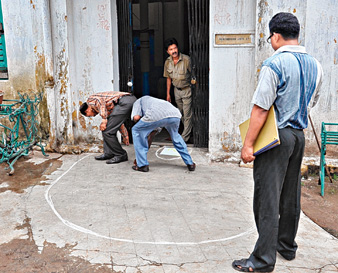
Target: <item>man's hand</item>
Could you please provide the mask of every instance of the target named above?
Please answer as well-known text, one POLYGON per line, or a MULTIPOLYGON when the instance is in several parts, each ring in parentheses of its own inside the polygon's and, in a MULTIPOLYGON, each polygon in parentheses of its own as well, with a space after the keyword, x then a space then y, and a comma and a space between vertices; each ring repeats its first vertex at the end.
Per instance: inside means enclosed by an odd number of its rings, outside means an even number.
POLYGON ((255 157, 253 154, 253 147, 256 140, 267 118, 269 111, 266 110, 254 104, 251 114, 249 126, 247 134, 244 143, 241 153, 241 158, 245 164, 253 161, 254 159, 255 161, 255 157))
POLYGON ((100 130, 103 131, 106 129, 107 125, 107 119, 102 119, 102 121, 100 125, 100 130))
POLYGON ((141 118, 141 116, 140 115, 137 115, 133 116, 133 121, 136 122, 140 120, 141 118))
POLYGON ((167 99, 165 99, 169 102, 171 102, 171 97, 169 93, 167 96, 167 99))
POLYGON ((253 154, 253 147, 251 146, 243 146, 242 150, 241 151, 241 157, 242 161, 246 164, 247 163, 249 163, 255 160, 255 156, 253 154))

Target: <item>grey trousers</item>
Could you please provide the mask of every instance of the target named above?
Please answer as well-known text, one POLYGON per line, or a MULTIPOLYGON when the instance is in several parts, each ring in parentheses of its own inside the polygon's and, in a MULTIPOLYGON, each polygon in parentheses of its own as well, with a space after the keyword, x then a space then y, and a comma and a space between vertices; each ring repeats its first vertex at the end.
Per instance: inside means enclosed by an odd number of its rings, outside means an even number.
POLYGON ((127 153, 121 146, 117 138, 116 134, 120 127, 130 116, 133 104, 136 100, 135 96, 124 96, 119 99, 119 103, 115 106, 111 114, 109 115, 106 130, 102 131, 103 140, 103 144, 104 154, 108 156, 119 156, 123 155, 127 153))
POLYGON ((286 257, 294 257, 297 249, 297 245, 295 239, 298 227, 300 212, 301 178, 301 165, 304 152, 305 142, 304 134, 302 130, 289 128, 279 129, 281 144, 274 148, 257 156, 254 162, 254 213, 256 225, 259 236, 254 249, 249 259, 253 262, 257 268, 269 265, 275 265, 277 251, 286 257))
POLYGON ((175 101, 177 105, 177 107, 180 111, 182 115, 182 121, 184 128, 184 129, 181 135, 184 141, 186 142, 189 140, 192 129, 192 97, 191 88, 187 88, 183 90, 178 90, 176 87, 174 90, 175 97, 175 101))

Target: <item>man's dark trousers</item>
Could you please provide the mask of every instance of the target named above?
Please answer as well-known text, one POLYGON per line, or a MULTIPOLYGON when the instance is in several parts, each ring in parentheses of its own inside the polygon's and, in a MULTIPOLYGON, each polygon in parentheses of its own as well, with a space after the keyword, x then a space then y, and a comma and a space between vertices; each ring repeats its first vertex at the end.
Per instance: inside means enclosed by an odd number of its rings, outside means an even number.
POLYGON ((115 105, 111 114, 109 115, 106 130, 102 131, 103 140, 103 144, 104 154, 107 156, 121 156, 127 153, 121 146, 117 138, 116 134, 120 127, 130 116, 133 104, 136 100, 135 96, 125 95, 127 96, 122 96, 119 100, 118 104, 115 105))
POLYGON ((254 192, 254 210, 255 220, 259 236, 254 249, 249 259, 253 262, 256 267, 263 267, 267 265, 275 265, 276 259, 276 251, 280 252, 284 257, 291 259, 295 257, 297 246, 295 239, 298 227, 300 212, 301 172, 301 165, 304 152, 305 140, 303 131, 288 127, 279 130, 281 144, 274 148, 257 156, 254 162, 254 179, 255 183, 254 192))

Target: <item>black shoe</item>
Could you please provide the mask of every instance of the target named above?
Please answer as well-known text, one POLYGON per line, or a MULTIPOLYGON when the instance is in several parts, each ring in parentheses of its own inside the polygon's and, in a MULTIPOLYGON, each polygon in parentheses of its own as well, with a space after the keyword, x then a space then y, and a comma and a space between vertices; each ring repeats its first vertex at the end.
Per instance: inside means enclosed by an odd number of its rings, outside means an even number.
POLYGON ((278 251, 279 254, 285 259, 289 261, 294 260, 296 256, 295 252, 294 254, 286 254, 281 251, 278 251))
POLYGON ((128 157, 127 152, 125 155, 119 156, 115 156, 112 158, 106 161, 107 164, 116 164, 121 162, 128 161, 128 157))
POLYGON ((101 154, 103 155, 95 156, 96 161, 97 160, 105 160, 113 158, 113 155, 109 155, 101 154))
POLYGON ((194 163, 190 165, 188 164, 187 166, 189 171, 194 171, 196 167, 196 164, 194 163))
POLYGON ((272 272, 274 269, 274 265, 267 265, 263 267, 257 267, 248 259, 242 259, 240 260, 234 260, 232 264, 232 266, 235 270, 243 272, 272 272))
POLYGON ((149 171, 149 165, 144 165, 146 166, 138 167, 137 165, 133 165, 135 166, 132 166, 132 169, 136 171, 147 172, 149 171))

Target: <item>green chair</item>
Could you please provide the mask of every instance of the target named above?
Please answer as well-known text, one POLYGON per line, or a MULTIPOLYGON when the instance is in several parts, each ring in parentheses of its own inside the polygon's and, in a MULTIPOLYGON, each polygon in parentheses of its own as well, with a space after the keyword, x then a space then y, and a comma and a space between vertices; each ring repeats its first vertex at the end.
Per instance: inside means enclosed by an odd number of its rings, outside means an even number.
POLYGON ((325 173, 325 167, 326 163, 325 159, 326 151, 326 146, 329 145, 338 145, 338 128, 338 123, 326 123, 322 122, 321 137, 321 147, 320 168, 320 172, 321 192, 321 196, 324 196, 325 173), (327 130, 326 126, 330 126, 331 131, 327 130), (333 128, 336 128, 336 131, 332 131, 333 128), (333 127, 336 126, 337 126, 337 127, 333 127))

